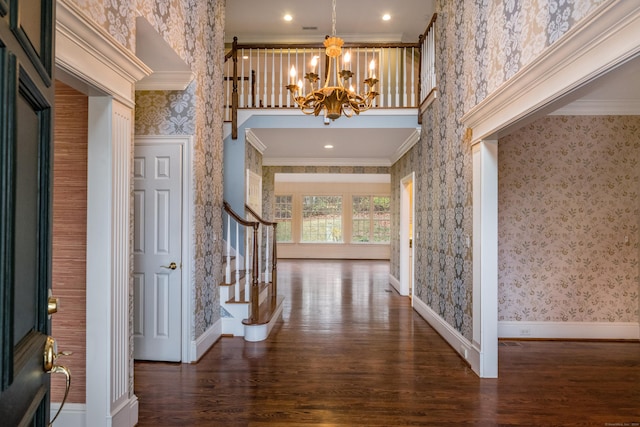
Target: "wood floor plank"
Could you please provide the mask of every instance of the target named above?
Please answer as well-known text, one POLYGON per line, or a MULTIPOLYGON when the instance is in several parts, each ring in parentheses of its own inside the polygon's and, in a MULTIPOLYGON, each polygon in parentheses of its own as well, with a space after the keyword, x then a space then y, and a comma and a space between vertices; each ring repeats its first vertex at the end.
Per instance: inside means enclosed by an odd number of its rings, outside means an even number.
POLYGON ((468 366, 411 307, 409 298, 398 296, 388 283, 389 263, 377 261, 313 261, 283 260, 278 263, 279 292, 286 297, 283 316, 266 342, 249 343, 240 338, 222 338, 196 365, 136 361, 135 368, 135 392, 140 401, 139 426, 451 426, 480 425, 575 426, 640 425, 640 342, 590 342, 526 341, 499 345, 499 379, 479 379, 468 366))

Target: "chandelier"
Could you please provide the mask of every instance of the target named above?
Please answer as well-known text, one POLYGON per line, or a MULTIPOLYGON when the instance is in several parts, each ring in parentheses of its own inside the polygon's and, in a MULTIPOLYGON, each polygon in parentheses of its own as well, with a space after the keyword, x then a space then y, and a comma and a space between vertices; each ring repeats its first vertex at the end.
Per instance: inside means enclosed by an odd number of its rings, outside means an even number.
POLYGON ((347 117, 351 117, 353 113, 358 114, 371 108, 374 100, 378 94, 374 90, 374 86, 378 81, 374 73, 375 69, 375 59, 369 63, 369 75, 363 82, 369 88, 365 95, 354 92, 353 84, 346 88, 346 83, 354 74, 348 69, 351 55, 348 51, 342 58, 343 69, 339 71, 339 58, 342 54, 343 40, 336 36, 336 0, 332 1, 332 35, 326 37, 324 43, 326 55, 329 61, 324 86, 320 87, 320 77, 316 72, 316 67, 318 63, 318 57, 314 56, 311 63, 312 71, 305 74, 305 78, 309 83, 311 90, 310 94, 305 94, 302 80, 296 81, 296 71, 293 65, 290 70, 291 84, 286 86, 294 101, 303 113, 318 116, 322 111, 327 119, 335 120, 343 114, 347 117))

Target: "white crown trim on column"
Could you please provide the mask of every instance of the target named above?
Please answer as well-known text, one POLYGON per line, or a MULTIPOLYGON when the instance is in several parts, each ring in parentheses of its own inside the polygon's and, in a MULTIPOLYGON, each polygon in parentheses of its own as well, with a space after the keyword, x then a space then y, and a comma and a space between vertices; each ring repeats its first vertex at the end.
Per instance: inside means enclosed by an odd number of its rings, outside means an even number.
POLYGON ((477 105, 468 111, 462 118, 464 125, 473 130, 473 143, 489 138, 521 120, 537 112, 543 112, 554 101, 603 75, 612 68, 629 60, 640 52, 640 2, 620 0, 609 0, 600 6, 598 10, 578 23, 559 40, 551 45, 537 58, 531 63, 525 66, 477 105))
POLYGON ((56 5, 56 66, 72 75, 84 80, 89 84, 111 96, 125 105, 132 108, 135 104, 134 99, 134 88, 135 82, 151 74, 152 70, 148 67, 128 49, 123 46, 103 28, 86 16, 78 7, 69 0, 57 0, 56 5))

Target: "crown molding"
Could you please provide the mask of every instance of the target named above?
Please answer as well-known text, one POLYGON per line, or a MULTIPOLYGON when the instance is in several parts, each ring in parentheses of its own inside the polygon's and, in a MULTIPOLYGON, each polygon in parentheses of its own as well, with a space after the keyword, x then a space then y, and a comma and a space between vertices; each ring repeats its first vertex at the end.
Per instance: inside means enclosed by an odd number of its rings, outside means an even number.
POLYGON ((152 70, 148 67, 128 49, 123 46, 103 28, 89 18, 70 0, 57 0, 56 5, 56 66, 71 75, 75 76, 116 99, 131 108, 135 106, 134 91, 135 82, 151 74, 152 70))
POLYGON ((630 100, 578 100, 549 114, 550 115, 591 115, 595 116, 600 115, 640 115, 640 100, 628 99, 630 100))
POLYGON ((337 166, 360 167, 390 167, 391 163, 387 159, 373 158, 360 158, 356 159, 352 158, 263 158, 263 166, 337 166))
POLYGON ((390 160, 390 164, 393 165, 405 155, 420 139, 421 133, 421 128, 418 127, 398 148, 396 152, 390 160))
POLYGON ((267 147, 266 146, 254 132, 250 128, 246 128, 248 129, 245 129, 245 140, 250 144, 262 155, 263 155, 267 147))
POLYGON ((146 18, 139 16, 136 19, 136 46, 135 50, 137 55, 149 68, 153 70, 153 74, 136 83, 136 90, 185 90, 195 76, 192 72, 190 66, 176 53, 174 49, 152 25, 146 18))
POLYGON ((463 125, 473 131, 473 143, 492 137, 502 130, 535 113, 546 114, 545 107, 550 107, 552 102, 601 76, 614 67, 632 58, 640 52, 640 2, 621 0, 608 0, 588 17, 579 22, 559 40, 551 45, 531 63, 525 66, 477 105, 468 111, 462 118, 463 125))
POLYGON ((185 90, 194 78, 196 76, 190 71, 154 71, 152 74, 135 83, 135 90, 162 90, 166 91, 175 90, 185 90))

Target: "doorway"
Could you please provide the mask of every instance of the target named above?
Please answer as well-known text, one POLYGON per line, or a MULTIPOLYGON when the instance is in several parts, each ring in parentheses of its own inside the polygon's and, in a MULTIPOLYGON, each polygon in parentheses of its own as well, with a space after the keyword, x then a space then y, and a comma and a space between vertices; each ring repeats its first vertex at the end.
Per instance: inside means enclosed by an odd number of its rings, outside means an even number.
POLYGON ((401 199, 400 204, 400 284, 399 294, 411 297, 413 293, 414 273, 414 248, 415 244, 413 223, 414 221, 414 189, 415 171, 401 179, 400 188, 401 199))
POLYGON ((134 355, 136 359, 163 361, 193 361, 189 352, 190 344, 190 319, 191 305, 189 281, 191 266, 189 230, 191 222, 191 199, 190 186, 192 169, 190 165, 192 144, 192 136, 136 136, 133 174, 134 184, 134 237, 133 241, 134 263, 133 285, 134 289, 134 355))

